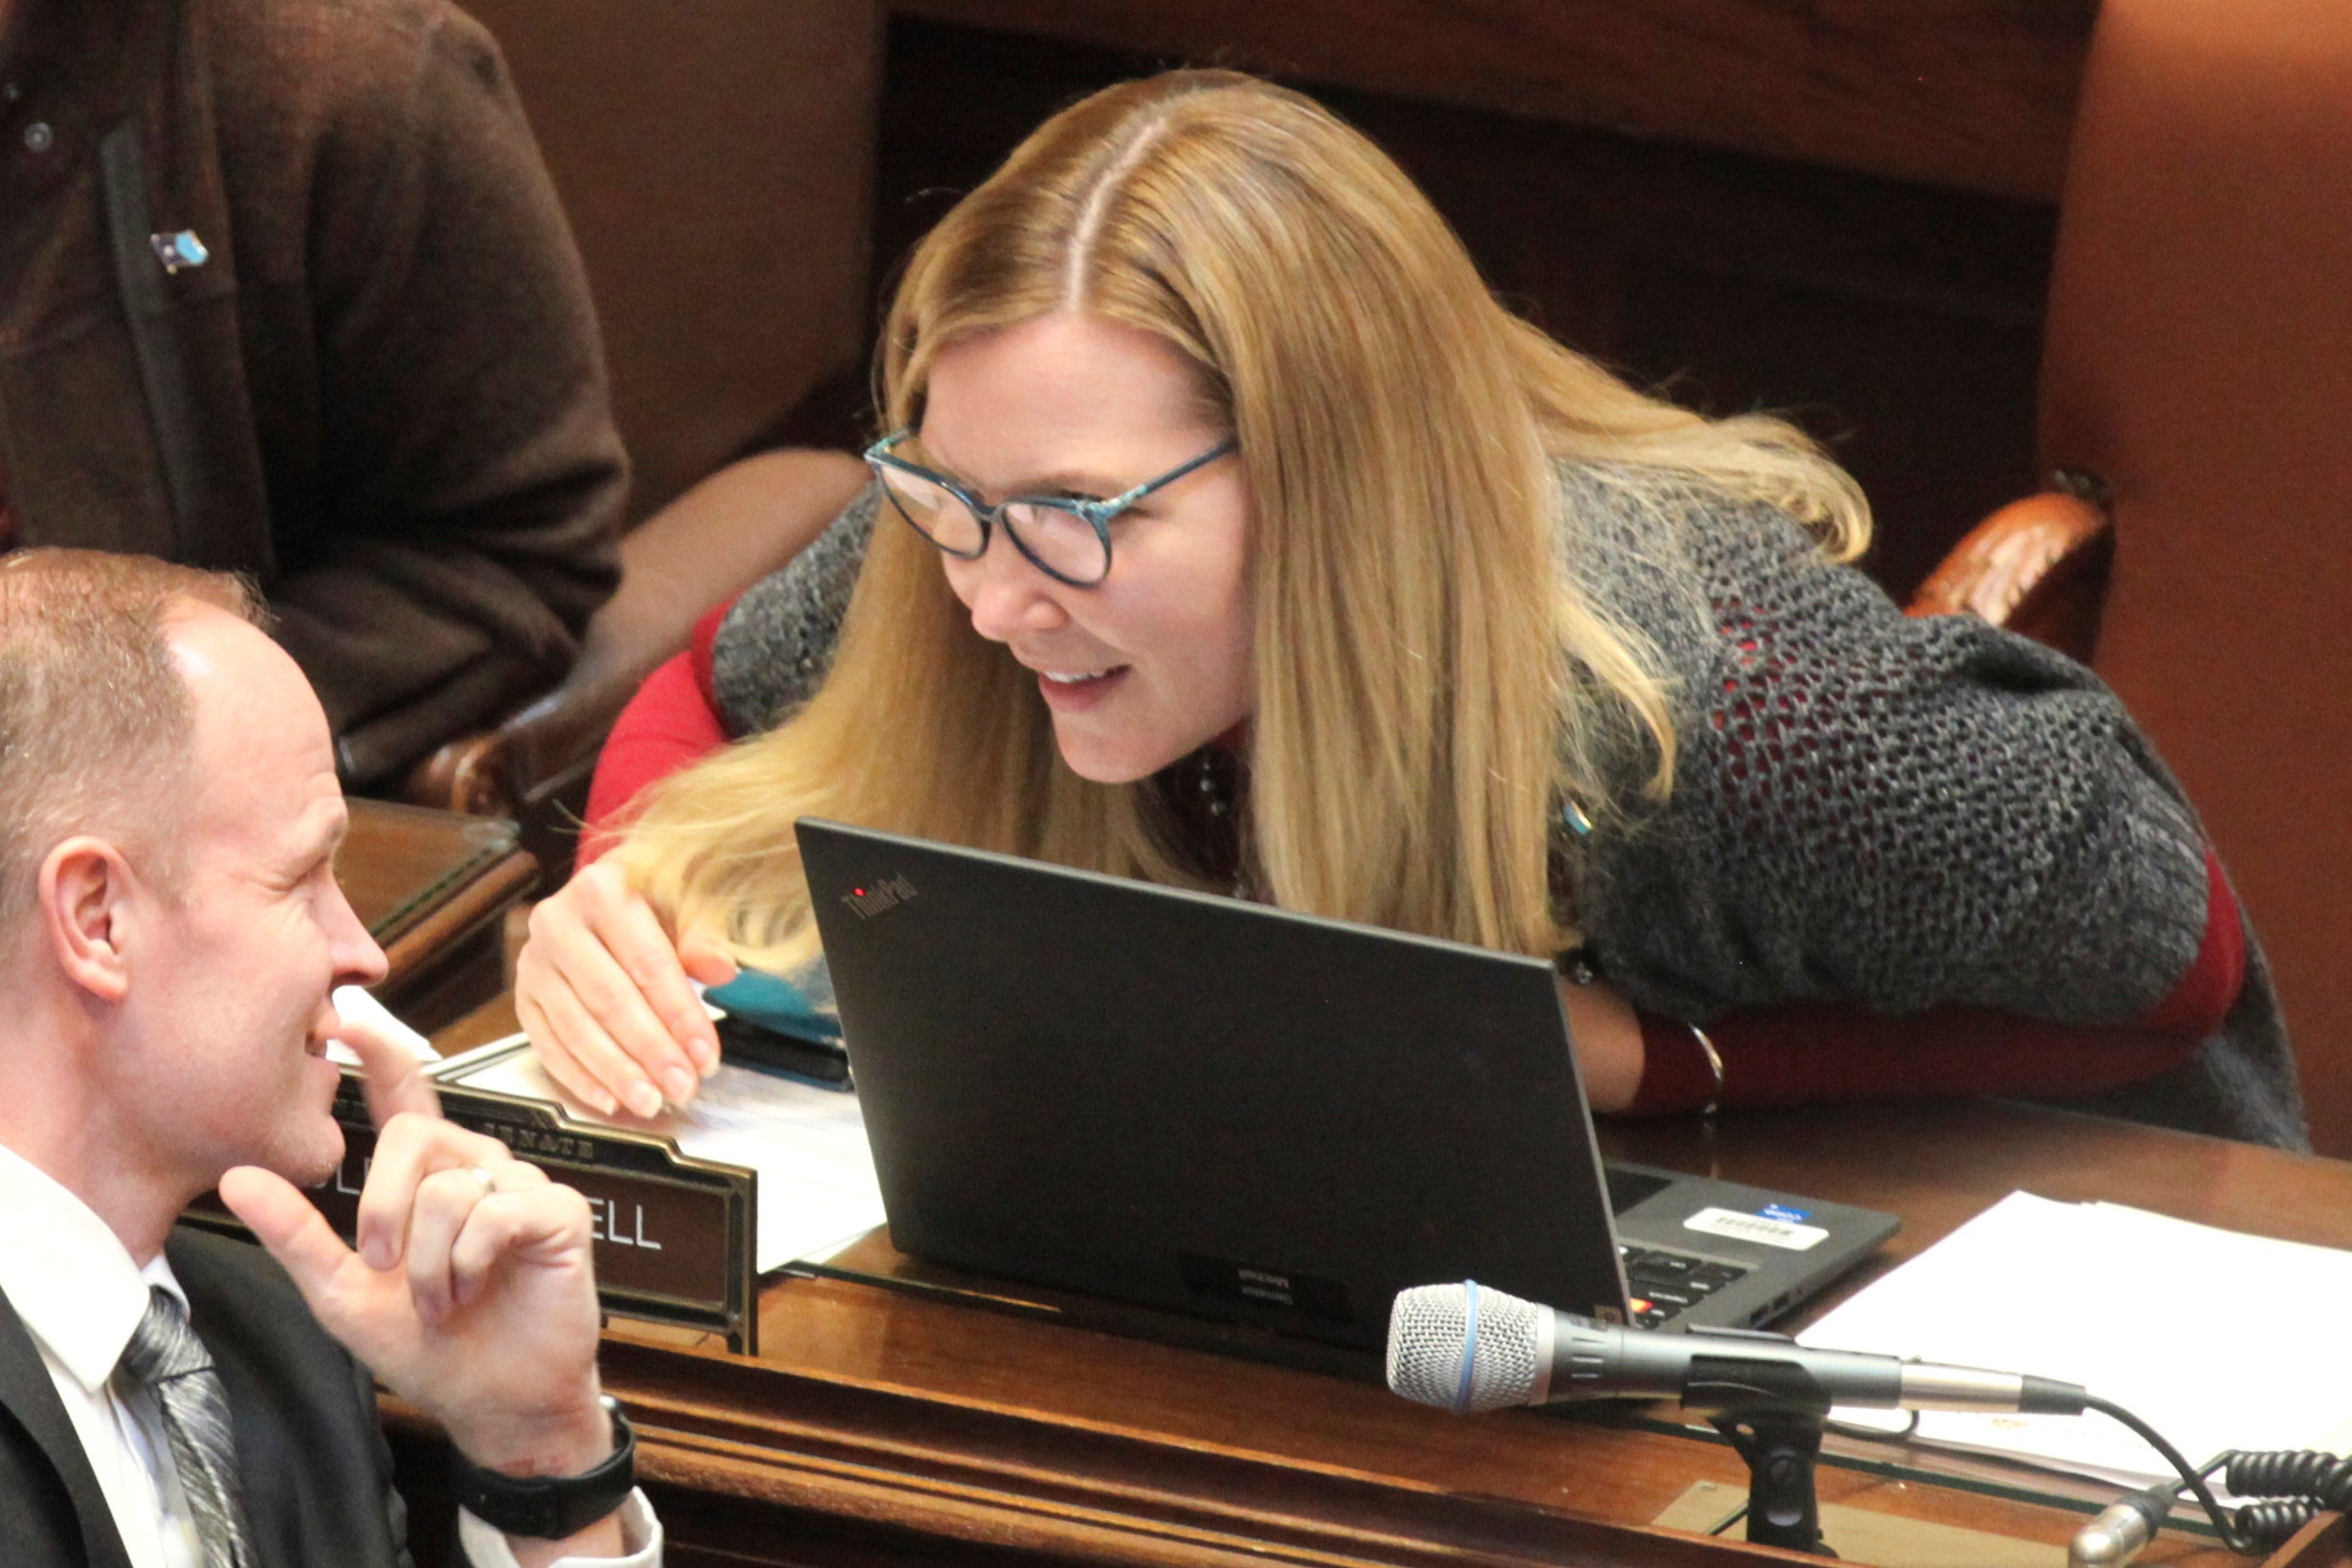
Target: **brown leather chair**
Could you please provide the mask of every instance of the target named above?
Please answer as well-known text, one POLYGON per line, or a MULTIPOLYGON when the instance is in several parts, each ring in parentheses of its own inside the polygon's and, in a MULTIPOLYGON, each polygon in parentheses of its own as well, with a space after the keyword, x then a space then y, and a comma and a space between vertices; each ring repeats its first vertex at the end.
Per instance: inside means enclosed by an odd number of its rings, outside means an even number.
POLYGON ((876 0, 467 0, 502 47, 585 258, 609 349, 615 412, 633 465, 632 517, 649 517, 721 465, 820 380, 854 364, 871 316, 868 254, 880 69, 881 12, 876 0))
POLYGON ((2352 9, 2331 0, 2106 0, 2092 45, 2065 185, 2040 383, 2039 447, 2046 467, 2073 475, 2075 494, 2036 497, 1989 519, 1923 587, 1914 611, 1973 609, 2022 627, 2091 661, 2142 721, 2200 808, 2273 962, 2302 1074, 2316 1144, 2324 1152, 2352 1156, 2352 649, 2345 629, 2352 585, 2352 9))
POLYGON ((581 247, 604 328, 617 421, 633 464, 632 519, 650 519, 624 540, 621 590, 588 626, 581 660, 562 684, 491 731, 454 742, 424 762, 403 790, 413 801, 519 817, 548 872, 559 880, 570 859, 564 806, 580 799, 601 737, 644 674, 685 643, 696 617, 779 564, 808 533, 806 512, 831 513, 863 476, 850 458, 779 453, 715 480, 674 505, 815 386, 855 369, 871 311, 869 249, 882 20, 877 0, 465 0, 501 44, 581 247))

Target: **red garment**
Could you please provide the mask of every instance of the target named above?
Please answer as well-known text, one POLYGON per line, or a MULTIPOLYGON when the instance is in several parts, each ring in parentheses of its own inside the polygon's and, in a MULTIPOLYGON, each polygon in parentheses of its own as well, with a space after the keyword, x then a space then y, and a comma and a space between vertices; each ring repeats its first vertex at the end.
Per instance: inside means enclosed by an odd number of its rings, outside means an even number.
MULTIPOLYGON (((1727 1017, 1705 1027, 1723 1067, 1720 1104, 1761 1105, 1964 1093, 2078 1095, 2139 1081, 2182 1063, 2220 1026, 2242 987, 2246 964, 2245 926, 2218 861, 2208 849, 2208 914, 2198 955, 2167 997, 2122 1027, 2079 1027, 1964 1006, 1943 1006, 1898 1018, 1833 1005, 1799 1005, 1727 1017)), ((1644 1015, 1644 1074, 1631 1110, 1637 1114, 1694 1111, 1718 1098, 1712 1067, 1688 1024, 1644 1015)))
MULTIPOLYGON (((1899 1017, 1831 1004, 1791 1005, 1727 1017, 1706 1027, 1725 1068, 1720 1103, 1728 1106, 1985 1093, 2081 1094, 2145 1079, 2188 1058, 2219 1026, 2242 988, 2247 957, 2241 914, 2216 858, 2208 850, 2208 918, 2197 958, 2164 1000, 2122 1027, 2079 1027, 1964 1006, 1946 1006, 1899 1017)), ((583 862, 607 847, 615 817, 646 785, 726 743, 712 687, 711 651, 724 606, 699 625, 692 648, 656 670, 621 715, 600 759, 588 801, 583 862)), ((1687 1024, 1644 1015, 1644 1074, 1631 1109, 1635 1114, 1688 1113, 1717 1099, 1713 1071, 1687 1024)))
POLYGON ((728 740, 713 695, 712 650, 719 627, 732 604, 732 600, 709 612, 697 625, 689 648, 655 669, 618 717, 598 759, 585 810, 585 827, 577 864, 585 865, 610 848, 624 811, 645 787, 724 745, 728 740))

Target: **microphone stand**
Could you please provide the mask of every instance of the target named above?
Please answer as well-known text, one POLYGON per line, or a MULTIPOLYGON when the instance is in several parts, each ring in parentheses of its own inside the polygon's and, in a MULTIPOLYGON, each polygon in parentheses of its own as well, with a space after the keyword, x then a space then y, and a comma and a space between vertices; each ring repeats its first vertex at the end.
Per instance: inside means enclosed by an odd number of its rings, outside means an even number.
POLYGON ((1835 1557, 1822 1537, 1815 1484, 1815 1469, 1831 1402, 1810 1377, 1793 1366, 1696 1359, 1681 1401, 1684 1407, 1709 1413, 1708 1421, 1744 1460, 1750 1474, 1746 1537, 1750 1543, 1835 1557))
POLYGON ((1707 1419, 1747 1463, 1750 1477, 1746 1537, 1749 1542, 1834 1557, 1822 1538, 1815 1488, 1815 1466, 1824 1432, 1824 1410, 1768 1402, 1749 1408, 1718 1412, 1707 1419))

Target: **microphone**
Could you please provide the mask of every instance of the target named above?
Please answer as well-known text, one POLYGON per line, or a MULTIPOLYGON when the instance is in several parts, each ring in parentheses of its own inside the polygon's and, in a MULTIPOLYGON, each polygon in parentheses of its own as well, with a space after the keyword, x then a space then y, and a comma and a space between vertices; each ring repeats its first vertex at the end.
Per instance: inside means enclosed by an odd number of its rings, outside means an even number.
POLYGON ((1673 1334, 1618 1328, 1466 1282, 1409 1288, 1394 1298, 1387 1353, 1387 1383, 1397 1395, 1461 1414, 1571 1400, 1616 1398, 1674 1399, 1696 1410, 1743 1405, 1770 1399, 1803 1405, 2081 1414, 2089 1395, 2079 1386, 2040 1378, 1907 1360, 1884 1355, 1804 1348, 1783 1336, 1730 1329, 1696 1329, 1673 1334))

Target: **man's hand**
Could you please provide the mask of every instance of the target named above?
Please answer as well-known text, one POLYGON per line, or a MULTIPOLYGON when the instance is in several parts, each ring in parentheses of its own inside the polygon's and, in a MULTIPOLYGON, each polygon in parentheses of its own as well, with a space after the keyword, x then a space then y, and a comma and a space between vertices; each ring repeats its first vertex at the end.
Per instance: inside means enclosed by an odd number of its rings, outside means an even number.
POLYGON ((440 1420, 456 1447, 477 1464, 516 1474, 571 1474, 592 1468, 610 1453, 612 1429, 598 1402, 596 1356, 600 1315, 593 1286, 590 1214, 584 1198, 514 1157, 503 1143, 439 1119, 436 1092, 405 1049, 363 1027, 346 1026, 338 1035, 362 1057, 379 1137, 359 1206, 357 1252, 343 1244, 310 1202, 285 1179, 255 1166, 233 1169, 219 1182, 220 1197, 283 1265, 322 1324, 391 1388, 440 1420))
POLYGON ((320 1321, 392 1389, 440 1420, 455 1446, 477 1464, 516 1474, 575 1474, 602 1461, 611 1447, 610 1424, 599 1405, 595 1361, 599 1318, 592 1275, 589 1209, 580 1195, 517 1159, 498 1140, 413 1113, 402 1113, 382 1128, 360 1204, 358 1253, 344 1245, 306 1198, 281 1177, 253 1166, 225 1173, 219 1195, 287 1270, 320 1321))

